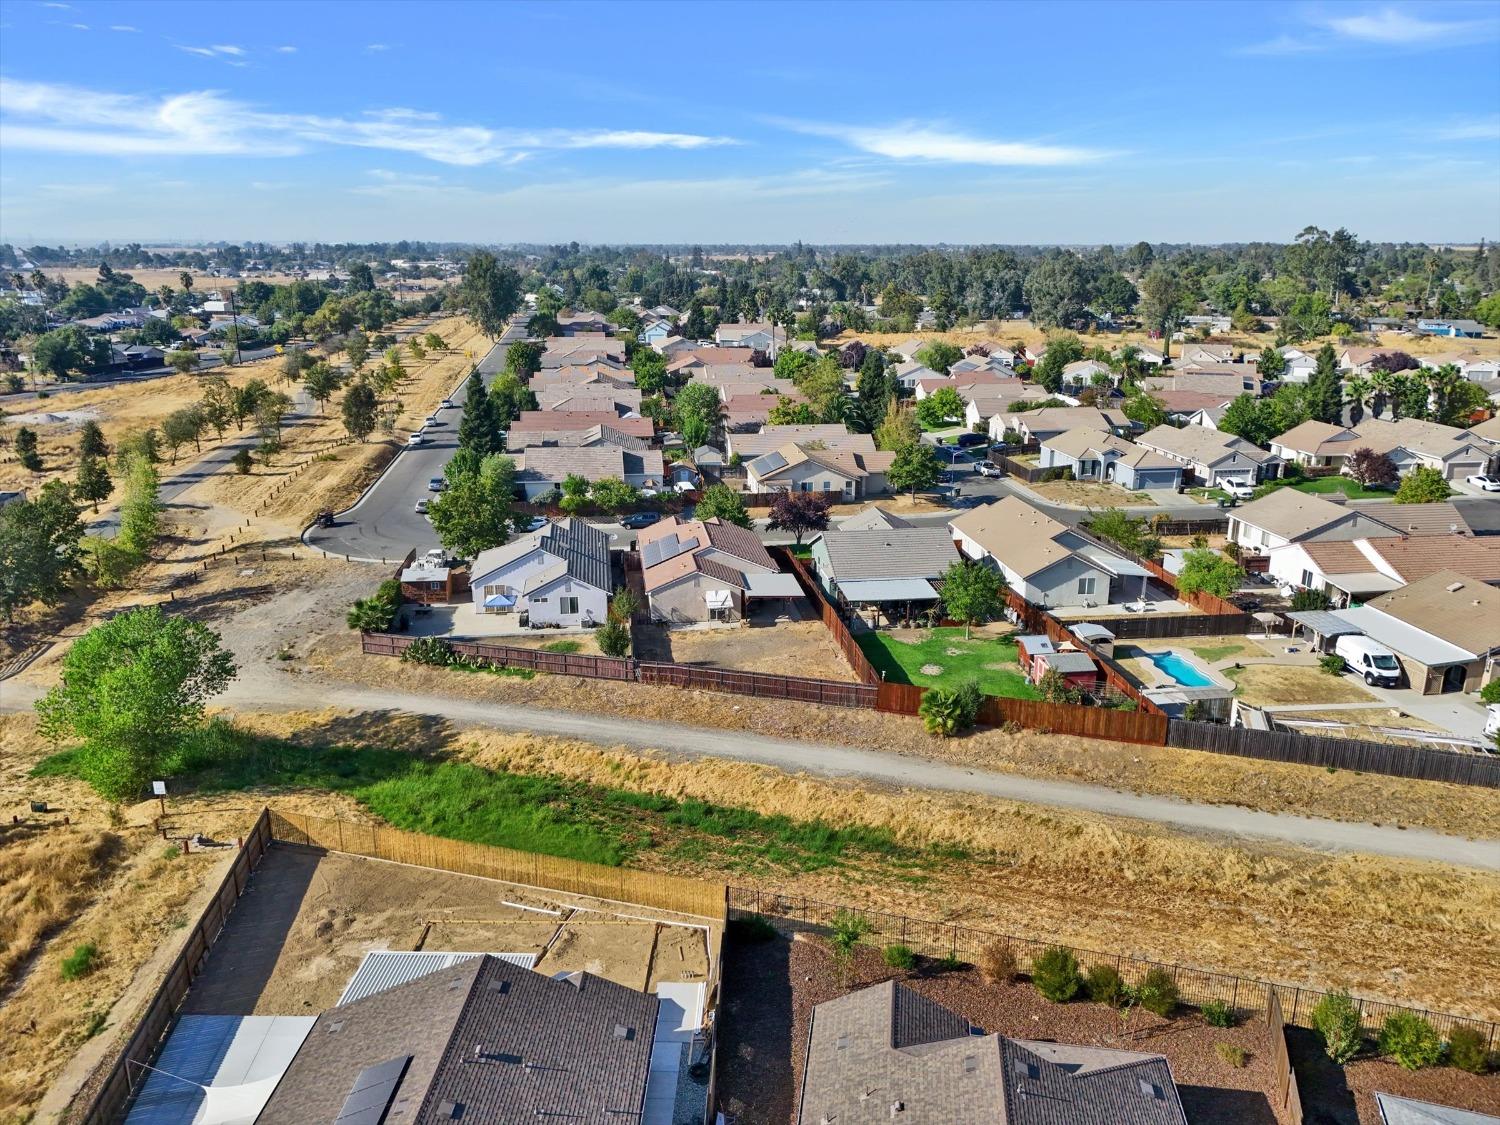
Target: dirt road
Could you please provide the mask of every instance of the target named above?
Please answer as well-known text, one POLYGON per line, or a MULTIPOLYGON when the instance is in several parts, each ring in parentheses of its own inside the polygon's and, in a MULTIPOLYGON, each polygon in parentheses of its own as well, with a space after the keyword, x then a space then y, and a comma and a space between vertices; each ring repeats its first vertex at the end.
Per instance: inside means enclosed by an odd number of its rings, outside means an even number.
MULTIPOLYGON (((1038 779, 963 767, 871 749, 792 740, 602 714, 568 712, 348 686, 329 682, 299 683, 281 678, 251 664, 218 703, 255 711, 343 708, 358 712, 398 711, 442 717, 455 725, 564 736, 602 744, 656 749, 686 758, 717 757, 766 764, 783 770, 835 777, 850 777, 902 787, 946 790, 1154 822, 1192 833, 1266 840, 1328 852, 1358 852, 1500 871, 1500 843, 1375 824, 1340 822, 1121 792, 1095 785, 1038 779)), ((40 692, 33 684, 8 682, 0 710, 26 710, 40 692)))

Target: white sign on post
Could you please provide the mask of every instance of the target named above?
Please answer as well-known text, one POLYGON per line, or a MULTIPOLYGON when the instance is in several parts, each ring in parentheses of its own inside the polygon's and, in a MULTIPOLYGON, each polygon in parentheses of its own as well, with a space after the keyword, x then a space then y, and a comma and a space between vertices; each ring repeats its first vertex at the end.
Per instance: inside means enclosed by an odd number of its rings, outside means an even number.
POLYGON ((159 797, 164 797, 167 791, 165 782, 158 780, 152 782, 152 794, 159 797))

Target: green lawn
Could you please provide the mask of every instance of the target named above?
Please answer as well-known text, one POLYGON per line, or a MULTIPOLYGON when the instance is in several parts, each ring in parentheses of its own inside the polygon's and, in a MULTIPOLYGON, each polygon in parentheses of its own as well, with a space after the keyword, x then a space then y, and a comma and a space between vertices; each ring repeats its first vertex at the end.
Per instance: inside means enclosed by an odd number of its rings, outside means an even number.
POLYGON ((1343 492, 1349 499, 1369 499, 1390 498, 1395 492, 1391 488, 1369 488, 1345 476, 1328 476, 1303 480, 1285 479, 1269 482, 1257 489, 1257 498, 1278 488, 1289 487, 1303 493, 1327 495, 1343 492))
POLYGON ((1013 641, 977 637, 965 641, 962 627, 933 629, 921 644, 909 644, 896 639, 888 632, 864 632, 855 635, 861 649, 877 670, 892 682, 953 688, 969 677, 976 677, 984 693, 1011 698, 1040 699, 1040 694, 1025 678, 1016 662, 1017 648, 1013 641), (925 674, 920 670, 927 665, 942 666, 943 672, 938 675, 925 674))

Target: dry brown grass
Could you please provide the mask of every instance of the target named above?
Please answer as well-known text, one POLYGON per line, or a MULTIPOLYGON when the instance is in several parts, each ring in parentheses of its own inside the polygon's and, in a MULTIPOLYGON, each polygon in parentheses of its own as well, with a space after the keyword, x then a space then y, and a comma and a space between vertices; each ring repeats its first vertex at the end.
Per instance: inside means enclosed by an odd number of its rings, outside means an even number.
POLYGON ((675 662, 718 668, 786 675, 793 675, 853 682, 856 678, 821 621, 801 621, 763 627, 703 630, 677 630, 670 633, 671 658, 675 662))
POLYGON ((119 857, 120 837, 108 832, 65 828, 49 831, 30 824, 8 825, 0 832, 0 915, 6 922, 0 930, 0 995, 9 988, 34 952, 54 929, 70 920, 83 906, 100 882, 106 879, 119 857))
POLYGON ((1333 676, 1316 667, 1265 664, 1251 665, 1228 673, 1237 685, 1236 695, 1242 702, 1254 706, 1310 705, 1352 703, 1379 703, 1375 697, 1358 686, 1347 676, 1333 676))
POLYGON ((1084 481, 1052 481, 1026 485, 1030 490, 1047 499, 1067 504, 1097 507, 1121 506, 1127 504, 1138 506, 1151 502, 1151 494, 1147 492, 1135 492, 1111 483, 1084 481))

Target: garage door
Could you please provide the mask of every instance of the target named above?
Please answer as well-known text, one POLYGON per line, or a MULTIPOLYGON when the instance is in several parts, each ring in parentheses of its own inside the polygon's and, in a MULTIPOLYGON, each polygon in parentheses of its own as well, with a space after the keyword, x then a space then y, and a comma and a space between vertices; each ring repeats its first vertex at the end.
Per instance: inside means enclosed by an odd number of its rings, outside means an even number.
POLYGON ((1451 462, 1445 466, 1445 479, 1452 480, 1462 479, 1467 476, 1480 474, 1483 469, 1483 463, 1475 461, 1466 462, 1451 462))

